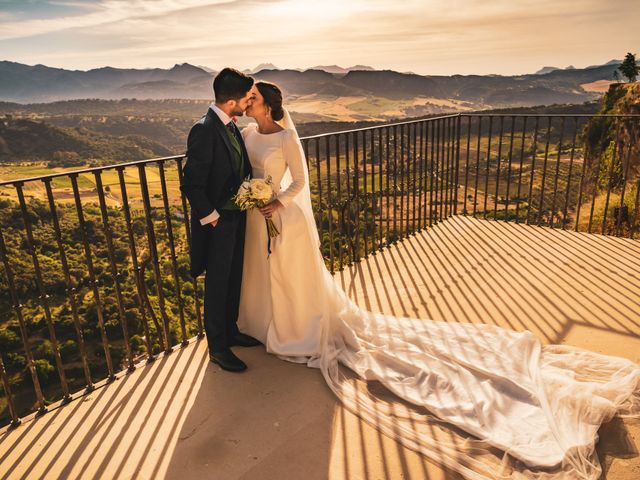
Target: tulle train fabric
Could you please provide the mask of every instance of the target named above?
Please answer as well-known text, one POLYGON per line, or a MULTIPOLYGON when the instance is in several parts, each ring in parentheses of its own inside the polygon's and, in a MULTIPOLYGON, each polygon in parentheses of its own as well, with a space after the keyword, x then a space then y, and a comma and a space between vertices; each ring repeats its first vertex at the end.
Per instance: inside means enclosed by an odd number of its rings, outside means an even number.
POLYGON ((570 347, 555 345, 543 346, 532 333, 505 330, 491 325, 454 323, 393 317, 364 311, 351 302, 325 269, 319 279, 326 295, 327 310, 323 319, 321 354, 309 361, 309 366, 320 368, 328 384, 347 408, 403 444, 473 479, 500 478, 558 478, 597 479, 601 472, 595 450, 598 427, 616 414, 638 416, 640 412, 640 368, 630 361, 570 347), (371 388, 371 382, 383 385, 385 389, 371 388), (385 394, 386 389, 406 402, 385 394))
MULTIPOLYGON (((345 407, 390 437, 471 479, 521 478, 532 479, 597 479, 601 470, 595 451, 598 427, 616 415, 640 416, 640 367, 627 360, 560 345, 543 346, 532 333, 510 331, 490 325, 457 323, 405 318, 371 313, 359 308, 336 283, 326 268, 318 247, 319 241, 311 206, 307 167, 305 162, 305 187, 294 199, 298 214, 289 220, 283 215, 281 227, 288 248, 275 251, 268 264, 274 313, 268 326, 253 324, 255 317, 244 315, 241 327, 263 340, 271 353, 321 370, 327 383, 345 407), (287 339, 297 337, 305 328, 314 333, 305 339, 306 353, 298 347, 293 356, 287 346, 287 339), (313 301, 304 306, 294 300, 302 290, 313 288, 313 301), (295 227, 296 239, 286 240, 286 229, 295 227), (277 342, 266 339, 268 329, 276 333, 277 342)), ((243 293, 241 311, 255 301, 255 295, 243 293)), ((285 174, 280 185, 283 192, 291 182, 291 176, 285 174)), ((283 127, 295 129, 287 112, 283 127)), ((246 242, 252 242, 248 226, 246 242)))

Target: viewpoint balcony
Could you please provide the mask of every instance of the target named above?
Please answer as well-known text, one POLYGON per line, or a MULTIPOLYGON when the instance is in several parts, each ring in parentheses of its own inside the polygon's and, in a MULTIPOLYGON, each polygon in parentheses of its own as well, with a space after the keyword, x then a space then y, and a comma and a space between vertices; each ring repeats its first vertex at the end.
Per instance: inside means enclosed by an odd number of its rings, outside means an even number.
MULTIPOLYGON (((177 156, 6 182, 0 185, 0 262, 2 266, 1 366, 5 425, 0 434, 0 473, 6 478, 459 478, 391 440, 340 406, 317 370, 279 360, 260 347, 239 352, 250 368, 242 376, 225 373, 209 362, 202 336, 201 282, 188 276, 189 210, 178 188, 185 158, 177 156)), ((494 324, 506 328, 532 331, 545 343, 568 344, 640 362, 640 196, 638 136, 640 118, 631 116, 455 115, 304 138, 314 205, 326 263, 334 278, 357 303, 370 310, 423 319, 494 324)), ((598 452, 607 479, 631 479, 640 473, 639 424, 616 418, 601 428, 598 452)))

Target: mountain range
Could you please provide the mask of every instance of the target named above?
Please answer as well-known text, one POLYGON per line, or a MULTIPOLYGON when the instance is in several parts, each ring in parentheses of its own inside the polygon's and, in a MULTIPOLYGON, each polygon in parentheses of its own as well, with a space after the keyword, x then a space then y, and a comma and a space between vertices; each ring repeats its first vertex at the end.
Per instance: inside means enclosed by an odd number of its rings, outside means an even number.
MULTIPOLYGON (((380 102, 412 101, 415 106, 445 103, 454 110, 541 105, 560 103, 580 103, 600 97, 603 86, 611 82, 619 61, 612 60, 606 64, 582 68, 559 69, 554 67, 546 67, 533 74, 509 76, 495 75, 423 75, 376 69, 361 65, 345 68, 336 65, 315 67, 307 70, 277 69, 273 64, 263 64, 250 72, 255 78, 274 82, 280 85, 289 100, 329 98, 366 99, 375 99, 380 102)), ((22 103, 46 102, 84 98, 114 99, 127 98, 150 99, 208 99, 212 97, 212 79, 216 73, 213 69, 184 63, 168 69, 125 69, 106 67, 86 71, 61 69, 38 65, 33 66, 0 60, 0 100, 22 103)))

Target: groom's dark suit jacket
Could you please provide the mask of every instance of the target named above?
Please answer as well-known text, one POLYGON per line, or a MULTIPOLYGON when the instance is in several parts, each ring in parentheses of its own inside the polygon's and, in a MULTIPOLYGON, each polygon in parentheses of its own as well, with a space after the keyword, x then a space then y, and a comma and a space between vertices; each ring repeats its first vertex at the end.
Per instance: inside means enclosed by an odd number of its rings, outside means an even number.
POLYGON ((240 137, 239 141, 245 156, 245 172, 236 172, 233 167, 233 147, 226 127, 215 112, 210 108, 205 115, 190 130, 187 143, 187 158, 180 187, 189 201, 191 208, 191 224, 192 242, 190 251, 191 257, 191 275, 195 277, 203 273, 206 265, 207 251, 206 244, 207 238, 206 229, 212 229, 211 225, 201 225, 200 220, 216 210, 224 215, 220 208, 234 195, 243 179, 252 172, 244 143, 240 137))

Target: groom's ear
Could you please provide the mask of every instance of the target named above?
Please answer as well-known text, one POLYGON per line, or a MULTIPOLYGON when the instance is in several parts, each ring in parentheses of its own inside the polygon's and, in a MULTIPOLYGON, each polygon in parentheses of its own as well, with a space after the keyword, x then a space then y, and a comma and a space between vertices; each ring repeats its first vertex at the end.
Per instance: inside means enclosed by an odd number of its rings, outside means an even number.
POLYGON ((223 105, 228 108, 234 108, 237 104, 238 103, 237 100, 233 99, 228 99, 223 105))

